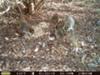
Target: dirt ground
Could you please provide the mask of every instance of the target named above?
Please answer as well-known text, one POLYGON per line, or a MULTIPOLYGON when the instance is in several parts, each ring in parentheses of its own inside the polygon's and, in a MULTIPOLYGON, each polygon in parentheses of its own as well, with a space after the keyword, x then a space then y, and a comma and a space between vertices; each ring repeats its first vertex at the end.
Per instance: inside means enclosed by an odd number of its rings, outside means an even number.
POLYGON ((23 16, 26 20, 29 23, 24 22, 20 16, 22 16, 14 9, 12 9, 8 12, 1 16, 0 17, 0 70, 9 70, 14 71, 18 70, 25 71, 89 71, 91 70, 96 71, 94 70, 99 71, 100 69, 100 13, 95 10, 100 7, 100 5, 94 6, 96 5, 88 6, 90 5, 85 5, 81 2, 72 2, 66 3, 53 1, 51 2, 48 0, 48 2, 44 4, 42 11, 37 14, 29 15, 25 15, 23 16), (69 16, 73 16, 75 21, 75 29, 71 31, 67 31, 69 24, 66 24, 67 20, 65 19, 69 16))

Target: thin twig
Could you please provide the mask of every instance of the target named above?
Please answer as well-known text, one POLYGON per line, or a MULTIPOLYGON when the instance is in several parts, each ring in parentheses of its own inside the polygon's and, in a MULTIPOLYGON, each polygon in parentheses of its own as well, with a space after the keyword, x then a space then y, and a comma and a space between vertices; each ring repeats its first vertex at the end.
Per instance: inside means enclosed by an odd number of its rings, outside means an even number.
POLYGON ((5 10, 1 12, 0 11, 0 16, 6 13, 10 10, 11 6, 7 6, 9 7, 5 10))

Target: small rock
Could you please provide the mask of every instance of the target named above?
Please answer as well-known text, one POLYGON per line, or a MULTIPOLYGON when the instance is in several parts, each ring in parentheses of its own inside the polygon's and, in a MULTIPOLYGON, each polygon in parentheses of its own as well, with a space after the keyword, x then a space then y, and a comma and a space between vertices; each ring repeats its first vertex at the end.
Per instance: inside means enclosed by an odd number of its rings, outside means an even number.
POLYGON ((37 57, 33 55, 32 57, 34 58, 37 57))
POLYGON ((43 49, 46 45, 44 42, 42 45, 43 49))
POLYGON ((41 71, 42 70, 43 71, 47 71, 48 69, 48 67, 42 67, 41 71))
POLYGON ((11 40, 17 40, 19 38, 11 38, 11 40))
POLYGON ((19 34, 17 33, 14 34, 17 36, 19 36, 19 34))
POLYGON ((1 54, 1 56, 6 57, 9 55, 7 54, 1 54))
POLYGON ((94 40, 89 36, 88 35, 87 39, 90 43, 91 42, 94 40))
POLYGON ((100 26, 100 21, 99 19, 96 23, 97 26, 100 26))
POLYGON ((100 64, 100 56, 98 59, 98 63, 100 64))
POLYGON ((4 46, 0 45, 0 49, 1 48, 4 46))
POLYGON ((41 71, 48 71, 49 70, 49 66, 47 64, 41 67, 41 71))
POLYGON ((34 52, 38 52, 39 48, 38 46, 37 46, 34 51, 34 52))
POLYGON ((51 41, 55 40, 55 37, 49 37, 50 42, 51 41))
POLYGON ((97 66, 97 65, 93 63, 89 63, 88 66, 90 68, 96 68, 97 66))
POLYGON ((43 28, 48 28, 48 24, 45 22, 40 22, 40 24, 39 25, 43 28))
POLYGON ((21 51, 25 54, 26 52, 26 50, 21 51))
POLYGON ((65 65, 64 64, 63 69, 66 71, 72 71, 72 69, 68 67, 65 65))
POLYGON ((39 45, 42 45, 42 42, 38 42, 39 45))
POLYGON ((94 45, 89 46, 93 49, 94 47, 94 45))
POLYGON ((79 53, 82 49, 77 47, 72 50, 76 53, 79 53))
POLYGON ((32 72, 32 75, 34 75, 34 72, 32 72))
POLYGON ((24 71, 30 71, 31 68, 29 67, 27 67, 22 70, 24 71))
POLYGON ((51 50, 47 48, 46 51, 47 51, 51 50))
POLYGON ((5 37, 5 40, 8 41, 10 39, 7 37, 5 37))
POLYGON ((81 41, 81 44, 83 47, 86 46, 85 42, 83 41, 81 41))

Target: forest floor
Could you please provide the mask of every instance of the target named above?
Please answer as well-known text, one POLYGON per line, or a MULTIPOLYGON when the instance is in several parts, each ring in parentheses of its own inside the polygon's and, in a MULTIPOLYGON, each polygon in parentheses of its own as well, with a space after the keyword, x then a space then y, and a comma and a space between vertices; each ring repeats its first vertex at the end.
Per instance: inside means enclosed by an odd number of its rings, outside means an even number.
POLYGON ((96 12, 96 8, 100 8, 100 5, 94 6, 85 5, 81 2, 73 2, 68 3, 54 2, 49 2, 44 5, 44 7, 42 11, 41 11, 39 15, 24 15, 25 18, 28 23, 23 23, 21 19, 16 11, 12 9, 8 12, 0 17, 0 70, 11 70, 16 71, 14 70, 29 71, 77 71, 81 71, 96 70, 100 70, 100 13, 96 12), (72 32, 68 32, 67 29, 63 29, 64 26, 68 26, 67 22, 65 18, 71 15, 74 17, 75 23, 75 28, 72 32), (29 24, 29 26, 27 25, 24 24, 29 24))

